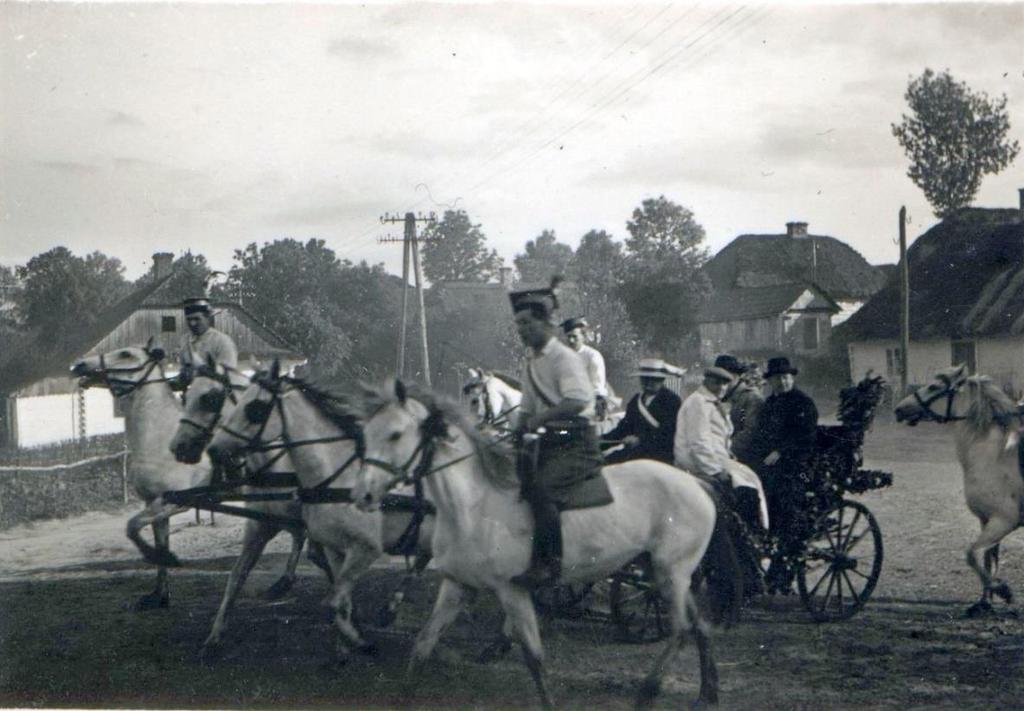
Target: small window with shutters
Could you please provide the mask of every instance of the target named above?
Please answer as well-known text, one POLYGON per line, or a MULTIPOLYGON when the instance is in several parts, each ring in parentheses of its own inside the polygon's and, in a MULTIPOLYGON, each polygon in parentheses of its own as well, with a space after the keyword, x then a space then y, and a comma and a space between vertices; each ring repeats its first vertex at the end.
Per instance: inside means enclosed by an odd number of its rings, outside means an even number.
POLYGON ((163 333, 172 333, 176 332, 176 316, 162 316, 161 329, 163 333))

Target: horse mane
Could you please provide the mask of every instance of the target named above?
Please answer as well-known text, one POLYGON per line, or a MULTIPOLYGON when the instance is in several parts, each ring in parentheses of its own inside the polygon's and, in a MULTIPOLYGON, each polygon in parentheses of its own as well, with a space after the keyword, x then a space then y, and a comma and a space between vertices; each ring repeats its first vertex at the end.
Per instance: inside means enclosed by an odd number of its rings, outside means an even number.
MULTIPOLYGON (((483 472, 494 485, 504 489, 518 485, 514 464, 512 448, 492 440, 471 421, 460 404, 443 395, 439 395, 413 384, 409 389, 409 397, 417 401, 425 407, 430 414, 437 414, 449 426, 454 426, 461 430, 470 442, 482 465, 483 472)), ((367 409, 366 420, 388 404, 399 404, 391 388, 364 388, 362 400, 367 409)), ((444 447, 444 439, 438 439, 439 443, 444 447)))
POLYGON ((511 387, 519 391, 523 390, 522 383, 518 379, 499 371, 493 371, 493 375, 500 380, 511 387))
POLYGON ((360 422, 361 408, 349 397, 329 390, 312 382, 299 378, 287 378, 287 382, 293 385, 317 411, 353 439, 359 439, 361 432, 360 422))
POLYGON ((992 379, 986 376, 973 376, 967 380, 970 405, 966 414, 966 423, 977 433, 984 433, 994 424, 1006 431, 1018 415, 1019 411, 1015 402, 998 387, 992 379))

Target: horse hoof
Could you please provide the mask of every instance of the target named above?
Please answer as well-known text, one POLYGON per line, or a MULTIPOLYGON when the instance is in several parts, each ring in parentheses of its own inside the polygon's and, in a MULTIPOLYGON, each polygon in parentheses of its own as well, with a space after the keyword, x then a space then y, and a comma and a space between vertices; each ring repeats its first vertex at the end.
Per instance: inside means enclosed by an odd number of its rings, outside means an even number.
POLYGON ((285 596, 291 590, 295 580, 287 576, 282 576, 262 594, 262 598, 266 600, 278 600, 285 596))
POLYGON ((504 657, 511 651, 512 646, 511 641, 507 639, 503 639, 492 643, 485 648, 478 657, 477 661, 481 664, 488 664, 504 657))
POLYGON ((139 612, 157 609, 165 609, 169 607, 169 596, 165 594, 163 595, 154 592, 142 596, 136 600, 132 607, 134 611, 139 612))
POLYGON ((175 554, 168 550, 158 550, 144 555, 145 559, 152 564, 162 567, 181 567, 182 563, 175 554))
POLYGON ((391 626, 397 618, 397 610, 389 604, 381 607, 378 611, 376 618, 376 626, 382 628, 386 628, 391 626))
POLYGON ((347 666, 349 659, 347 655, 335 655, 335 656, 327 660, 320 665, 320 671, 325 673, 334 674, 342 670, 347 666))
POLYGON ((375 644, 368 642, 363 642, 356 650, 361 654, 370 657, 376 657, 379 653, 379 649, 375 644))
POLYGON ((993 613, 993 609, 990 603, 984 600, 980 600, 965 610, 965 617, 972 619, 988 616, 993 613))
POLYGON ((999 597, 1007 603, 1010 604, 1013 600, 1012 592, 1008 584, 1004 581, 1000 581, 999 583, 991 588, 991 593, 999 597))
POLYGON ((636 709, 647 709, 653 707, 654 701, 660 691, 660 680, 647 678, 641 684, 636 701, 636 709))
POLYGON ((707 698, 699 698, 691 704, 691 709, 694 711, 700 711, 704 709, 715 708, 718 704, 717 699, 707 698))

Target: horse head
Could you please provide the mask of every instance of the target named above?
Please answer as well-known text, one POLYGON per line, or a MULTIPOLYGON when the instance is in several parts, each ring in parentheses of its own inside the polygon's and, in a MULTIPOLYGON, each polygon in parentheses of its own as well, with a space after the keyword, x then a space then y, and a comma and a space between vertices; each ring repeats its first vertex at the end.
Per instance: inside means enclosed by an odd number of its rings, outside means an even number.
POLYGON ((107 387, 116 397, 129 394, 146 383, 157 382, 166 382, 163 372, 162 362, 166 355, 164 349, 154 345, 152 337, 146 346, 133 346, 85 357, 71 366, 70 375, 79 379, 79 386, 85 388, 95 386, 107 387), (152 376, 156 369, 161 370, 156 378, 152 376))
POLYGON ((913 426, 922 420, 945 422, 962 417, 960 409, 955 402, 958 394, 968 379, 966 363, 940 370, 935 375, 932 382, 912 391, 897 404, 894 411, 896 420, 913 426))
POLYGON ((285 437, 285 426, 282 414, 282 400, 286 383, 280 372, 279 362, 275 360, 271 368, 253 375, 250 386, 238 396, 236 406, 226 417, 210 441, 207 451, 214 461, 226 463, 240 454, 244 454, 276 439, 285 437))
POLYGON ((228 366, 215 362, 212 356, 208 355, 207 360, 196 369, 185 399, 184 412, 170 444, 170 450, 178 461, 186 463, 198 463, 203 451, 213 437, 215 428, 223 413, 226 403, 230 400, 232 409, 237 402, 236 390, 245 390, 247 380, 243 374, 228 366))

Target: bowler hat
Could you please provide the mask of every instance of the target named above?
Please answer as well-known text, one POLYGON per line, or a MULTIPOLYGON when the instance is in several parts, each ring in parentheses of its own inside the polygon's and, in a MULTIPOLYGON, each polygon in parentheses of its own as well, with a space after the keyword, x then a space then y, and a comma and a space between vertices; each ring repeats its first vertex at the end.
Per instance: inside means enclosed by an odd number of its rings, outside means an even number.
POLYGON ((777 357, 768 359, 767 370, 763 373, 763 377, 768 378, 775 375, 786 374, 798 375, 798 369, 791 366, 789 359, 786 357, 777 357))
POLYGON ((723 369, 734 375, 741 375, 747 370, 736 357, 730 354, 718 355, 714 363, 714 367, 723 369))

